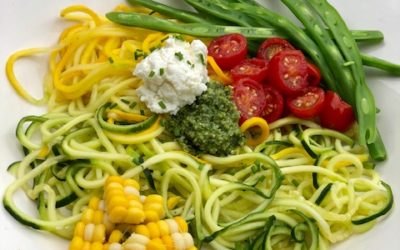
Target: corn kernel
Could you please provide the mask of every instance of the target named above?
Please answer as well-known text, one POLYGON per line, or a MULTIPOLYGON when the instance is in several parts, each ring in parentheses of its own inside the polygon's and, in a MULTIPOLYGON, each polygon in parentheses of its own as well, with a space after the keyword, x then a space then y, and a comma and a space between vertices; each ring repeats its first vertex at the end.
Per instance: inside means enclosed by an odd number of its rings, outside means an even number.
POLYGON ((150 238, 152 239, 161 237, 160 236, 160 231, 158 226, 155 222, 151 222, 146 225, 149 230, 150 234, 150 238))
POLYGON ((69 250, 81 250, 83 247, 84 243, 83 238, 76 236, 75 236, 70 243, 69 250))
POLYGON ((174 244, 172 239, 170 235, 164 235, 166 236, 162 236, 162 238, 161 238, 165 247, 168 249, 166 250, 174 250, 174 244))
POLYGON ((184 233, 188 232, 188 227, 187 223, 184 218, 183 218, 179 216, 175 217, 174 218, 174 219, 177 223, 179 228, 179 232, 183 233, 184 231, 184 233))
POLYGON ((99 205, 100 199, 97 197, 95 196, 91 198, 89 202, 88 207, 94 210, 97 210, 99 205))
POLYGON ((194 246, 194 241, 192 235, 188 233, 183 233, 181 234, 183 239, 183 240, 185 244, 185 249, 189 248, 194 246))
POLYGON ((110 243, 116 243, 120 242, 121 238, 122 240, 123 235, 121 231, 117 230, 113 230, 110 235, 108 241, 110 243))
POLYGON ((123 250, 123 248, 121 244, 117 243, 111 243, 108 248, 108 250, 123 250))
POLYGON ((90 249, 91 250, 103 250, 103 244, 100 242, 95 242, 91 244, 90 249))
POLYGON ((188 249, 186 250, 199 250, 194 246, 192 247, 191 247, 188 249))
POLYGON ((95 226, 92 237, 92 241, 95 242, 104 242, 105 240, 106 231, 106 227, 102 224, 97 224, 99 225, 95 225, 95 226))
POLYGON ((135 232, 135 233, 143 235, 149 238, 150 238, 150 232, 147 226, 143 225, 138 225, 137 227, 136 225, 135 232))
POLYGON ((165 220, 161 220, 156 222, 158 226, 160 231, 160 235, 161 237, 167 235, 171 234, 170 233, 169 227, 167 223, 168 222, 163 221, 165 220))
POLYGON ((142 209, 136 208, 137 207, 132 207, 130 208, 129 208, 126 216, 124 220, 125 223, 132 224, 139 224, 143 222, 145 218, 145 214, 142 209))
POLYGON ((147 245, 147 250, 167 250, 167 248, 166 248, 161 240, 162 239, 157 238, 155 239, 150 240, 148 244, 147 245))
POLYGON ((118 176, 109 176, 106 180, 104 185, 107 186, 111 183, 117 183, 122 184, 123 182, 124 181, 122 177, 118 176))
POLYGON ((126 216, 128 212, 128 211, 125 207, 119 206, 115 207, 110 211, 109 212, 109 220, 114 223, 118 223, 123 221, 123 220, 126 216))
POLYGON ((171 234, 171 237, 173 241, 175 249, 178 250, 183 250, 187 249, 185 247, 185 243, 183 237, 180 233, 175 233, 171 234))
POLYGON ((125 179, 123 183, 124 186, 128 186, 133 187, 138 190, 140 190, 140 186, 138 182, 132 179, 125 179))
POLYGON ((106 206, 109 211, 114 209, 115 207, 119 207, 119 206, 127 208, 129 204, 127 199, 125 197, 121 196, 115 196, 110 199, 111 200, 106 201, 106 206))
POLYGON ((163 200, 162 196, 161 195, 151 194, 153 195, 148 195, 145 200, 145 203, 158 203, 162 204, 163 200))
POLYGON ((126 243, 137 243, 145 246, 146 245, 147 245, 150 239, 147 237, 143 235, 134 233, 126 240, 126 243))
POLYGON ((173 219, 166 219, 165 221, 168 225, 169 226, 170 234, 176 233, 179 232, 179 227, 177 222, 173 219))
POLYGON ((83 212, 82 216, 81 221, 86 224, 91 223, 93 220, 94 214, 94 210, 90 208, 86 208, 83 212))
POLYGON ((78 222, 75 226, 74 232, 74 236, 78 236, 82 238, 83 238, 85 227, 85 223, 84 223, 82 221, 78 222))
POLYGON ((141 202, 137 200, 129 200, 129 207, 141 208, 139 209, 143 210, 143 206, 141 202))
POLYGON ((104 215, 103 211, 99 210, 95 210, 94 212, 93 219, 93 223, 96 224, 101 224, 103 221, 103 215, 104 215))
POLYGON ((145 215, 145 222, 150 222, 159 221, 160 219, 160 218, 159 214, 155 211, 151 210, 146 210, 144 211, 145 215))
POLYGON ((84 232, 84 238, 83 236, 84 241, 91 242, 94 234, 95 229, 95 225, 92 223, 88 223, 90 224, 86 224, 84 232))
POLYGON ((89 242, 84 242, 84 244, 81 250, 90 250, 91 243, 89 242))
POLYGON ((107 189, 104 194, 104 198, 106 202, 107 203, 112 197, 121 196, 123 197, 125 194, 123 190, 115 189, 107 189))
POLYGON ((124 246, 124 250, 147 250, 146 247, 146 246, 136 243, 130 243, 125 245, 124 246))

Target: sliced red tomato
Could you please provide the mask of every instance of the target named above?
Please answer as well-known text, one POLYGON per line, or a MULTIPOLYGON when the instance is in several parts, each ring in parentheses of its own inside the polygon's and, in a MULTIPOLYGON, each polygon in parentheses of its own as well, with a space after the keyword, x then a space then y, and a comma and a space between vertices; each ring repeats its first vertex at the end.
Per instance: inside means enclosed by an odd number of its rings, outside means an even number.
POLYGON ((284 95, 293 95, 299 93, 303 89, 309 85, 307 79, 308 75, 307 62, 302 52, 298 50, 283 50, 274 56, 269 63, 268 70, 268 79, 271 84, 284 95))
POLYGON ((291 97, 287 100, 287 104, 290 111, 296 116, 300 118, 306 119, 310 119, 318 116, 324 106, 325 94, 323 89, 318 87, 308 87, 302 91, 299 95, 291 97))
POLYGON ((212 40, 208 46, 208 54, 213 57, 216 62, 221 69, 226 70, 230 70, 239 63, 246 58, 248 50, 247 40, 243 35, 234 33, 233 34, 229 34, 218 37, 212 40))
POLYGON ((240 124, 246 120, 252 117, 260 116, 264 109, 266 104, 265 94, 263 88, 261 84, 249 78, 241 78, 238 82, 234 83, 233 88, 233 98, 236 105, 240 113, 240 124))
POLYGON ((268 67, 268 63, 264 60, 256 58, 252 58, 250 59, 246 59, 241 62, 237 65, 231 70, 231 74, 233 81, 237 81, 243 78, 250 78, 254 80, 259 82, 264 81, 267 77, 268 67))
POLYGON ((355 120, 353 110, 351 106, 340 98, 335 92, 331 91, 327 91, 325 95, 325 100, 320 116, 321 125, 326 128, 328 128, 343 132, 349 129, 355 120))
POLYGON ((309 63, 307 64, 308 70, 308 77, 307 79, 310 86, 317 86, 320 84, 321 78, 321 74, 319 68, 315 65, 311 63, 309 63))
POLYGON ((272 58, 273 56, 279 52, 285 50, 292 50, 296 49, 286 40, 281 38, 269 38, 264 41, 260 46, 258 50, 257 55, 258 58, 266 60, 268 63, 272 58))
POLYGON ((282 116, 284 109, 284 101, 282 96, 277 90, 272 87, 268 86, 264 86, 264 90, 266 102, 266 105, 262 113, 262 117, 269 123, 270 123, 278 119, 282 116))

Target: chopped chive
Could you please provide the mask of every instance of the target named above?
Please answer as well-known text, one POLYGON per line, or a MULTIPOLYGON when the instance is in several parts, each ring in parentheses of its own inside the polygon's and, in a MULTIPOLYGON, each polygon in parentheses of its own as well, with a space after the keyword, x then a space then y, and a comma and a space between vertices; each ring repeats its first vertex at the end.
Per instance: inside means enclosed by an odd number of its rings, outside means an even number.
POLYGON ((148 76, 150 77, 153 77, 155 74, 156 73, 152 70, 152 72, 151 70, 148 76))
POLYGON ((163 101, 159 101, 158 103, 159 105, 162 109, 166 109, 166 106, 164 102, 163 101))
POLYGON ((147 55, 148 54, 144 53, 144 51, 140 49, 136 49, 134 53, 134 59, 137 60, 141 57, 145 58, 147 55))
POLYGON ((178 60, 182 61, 183 59, 183 54, 180 52, 176 52, 175 55, 178 59, 178 60))
POLYGON ((199 54, 199 57, 202 64, 205 65, 205 60, 203 54, 199 54))
POLYGON ((143 109, 140 109, 140 113, 141 115, 145 115, 145 113, 143 109))
POLYGON ((168 39, 169 38, 171 37, 169 36, 164 37, 161 41, 161 43, 168 39))
POLYGON ((184 37, 180 34, 176 34, 175 33, 174 38, 178 40, 184 41, 184 37))
POLYGON ((129 108, 133 109, 137 104, 134 100, 129 106, 129 108))
POLYGON ((114 62, 113 58, 111 57, 109 57, 108 60, 112 65, 114 62))
POLYGON ((118 105, 116 103, 112 103, 109 107, 109 109, 112 109, 116 107, 118 105))
POLYGON ((128 105, 130 104, 130 101, 129 101, 125 99, 121 99, 121 103, 122 102, 128 105))
POLYGON ((191 66, 193 69, 195 65, 191 62, 188 60, 187 59, 187 64, 191 66))
POLYGON ((155 46, 157 47, 152 47, 148 50, 150 50, 150 52, 152 52, 160 48, 159 46, 155 46))
POLYGON ((160 68, 159 71, 159 75, 161 76, 165 73, 164 70, 165 72, 164 68, 160 68))

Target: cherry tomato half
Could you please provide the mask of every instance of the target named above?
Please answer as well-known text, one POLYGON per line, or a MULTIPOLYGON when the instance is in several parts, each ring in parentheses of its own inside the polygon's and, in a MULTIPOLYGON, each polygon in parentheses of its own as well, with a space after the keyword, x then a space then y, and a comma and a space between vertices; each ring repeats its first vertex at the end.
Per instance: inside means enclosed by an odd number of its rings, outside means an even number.
POLYGON ((240 62, 246 58, 248 50, 247 40, 243 35, 234 33, 233 34, 229 34, 218 37, 212 40, 208 46, 208 55, 212 56, 221 69, 226 70, 230 70, 240 62))
POLYGON ((307 62, 302 52, 298 50, 283 50, 274 56, 269 63, 268 70, 268 79, 271 84, 284 95, 293 95, 299 93, 303 89, 308 86, 307 76, 308 76, 307 62))
POLYGON ((264 60, 256 58, 251 58, 253 59, 246 59, 241 62, 237 65, 231 70, 231 74, 233 81, 237 81, 243 78, 250 78, 256 81, 260 82, 266 79, 268 70, 268 63, 264 60))
POLYGON ((287 104, 290 111, 296 116, 300 118, 306 119, 310 119, 316 117, 321 111, 324 105, 325 95, 324 90, 318 87, 308 87, 303 90, 299 95, 291 97, 287 100, 287 104))
POLYGON ((265 94, 263 88, 261 84, 249 78, 244 78, 233 84, 233 99, 240 113, 240 121, 239 119, 240 124, 246 120, 252 117, 260 116, 264 109, 266 104, 265 94))
POLYGON ((262 117, 269 123, 270 123, 278 119, 282 116, 284 109, 284 101, 282 96, 277 90, 272 87, 268 86, 264 86, 264 90, 266 102, 266 105, 262 113, 262 117))
POLYGON ((307 64, 308 70, 308 77, 307 79, 310 86, 317 86, 320 84, 321 78, 321 74, 319 68, 315 65, 311 63, 309 63, 307 64))
POLYGON ((258 58, 266 60, 268 62, 271 60, 274 55, 283 50, 292 50, 296 49, 286 40, 281 38, 269 38, 264 41, 260 46, 258 50, 257 55, 258 58))
POLYGON ((347 103, 340 98, 335 92, 331 91, 327 91, 325 95, 325 100, 320 116, 321 126, 343 132, 350 128, 353 123, 355 119, 352 107, 347 103))

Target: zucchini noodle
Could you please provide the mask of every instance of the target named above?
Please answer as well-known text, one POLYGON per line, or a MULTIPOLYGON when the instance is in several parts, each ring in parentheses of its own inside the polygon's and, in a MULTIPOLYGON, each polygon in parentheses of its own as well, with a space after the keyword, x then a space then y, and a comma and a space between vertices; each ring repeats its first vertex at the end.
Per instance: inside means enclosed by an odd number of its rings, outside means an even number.
MULTIPOLYGON (((168 34, 137 28, 128 28, 114 24, 84 6, 71 6, 61 11, 61 16, 75 23, 61 33, 58 44, 52 48, 22 50, 10 56, 6 68, 9 81, 19 95, 32 104, 47 104, 48 113, 40 116, 26 116, 17 125, 17 138, 24 150, 25 157, 7 168, 17 179, 5 190, 4 205, 8 212, 21 223, 34 228, 49 231, 67 239, 71 238, 73 228, 91 197, 102 194, 105 180, 108 176, 119 175, 139 181, 142 194, 158 193, 163 196, 167 216, 171 217, 179 215, 190 221, 191 233, 196 236, 198 248, 202 244, 214 249, 252 249, 264 244, 270 249, 328 249, 330 244, 344 240, 353 234, 363 232, 373 227, 379 217, 387 213, 393 203, 391 189, 370 166, 368 151, 355 143, 351 136, 323 128, 312 121, 287 116, 265 127, 265 140, 238 149, 230 155, 222 157, 207 155, 195 156, 183 151, 178 143, 172 140, 162 126, 163 117, 152 114, 135 94, 142 81, 131 74, 135 66, 147 53, 160 46, 168 34), (44 82, 44 99, 34 99, 18 82, 13 67, 17 59, 38 53, 49 53, 49 75, 44 82), (38 206, 37 216, 32 216, 18 208, 12 197, 21 188, 38 206)), ((230 82, 229 76, 216 67, 212 58, 207 59, 223 82, 230 82)), ((117 10, 151 13, 145 8, 132 8, 120 5, 117 10)))

